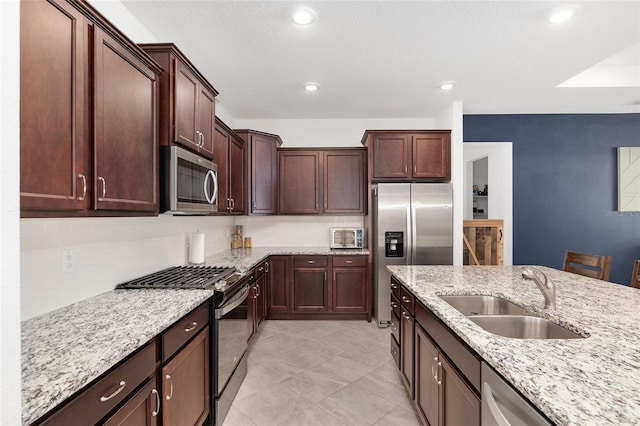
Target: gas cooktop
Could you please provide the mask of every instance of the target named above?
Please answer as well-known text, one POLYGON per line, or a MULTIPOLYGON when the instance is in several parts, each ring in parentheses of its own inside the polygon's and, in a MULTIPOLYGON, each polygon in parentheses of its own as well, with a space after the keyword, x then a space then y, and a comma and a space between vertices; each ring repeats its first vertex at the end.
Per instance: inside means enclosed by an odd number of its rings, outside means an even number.
POLYGON ((177 266, 169 268, 117 285, 116 289, 204 289, 213 288, 216 282, 224 280, 232 275, 237 270, 232 267, 204 266, 177 266))

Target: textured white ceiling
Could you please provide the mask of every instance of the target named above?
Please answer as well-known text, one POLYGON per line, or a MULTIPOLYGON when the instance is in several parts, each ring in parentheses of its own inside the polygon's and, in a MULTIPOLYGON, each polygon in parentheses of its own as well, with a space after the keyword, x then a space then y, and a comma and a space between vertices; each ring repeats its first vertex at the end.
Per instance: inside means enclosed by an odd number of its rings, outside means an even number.
MULTIPOLYGON (((219 98, 227 111, 237 119, 278 118, 406 118, 435 116, 453 101, 463 101, 465 114, 520 113, 601 113, 640 112, 640 87, 556 87, 562 83, 613 55, 640 43, 640 1, 603 1, 571 2, 579 8, 574 20, 562 25, 550 25, 546 20, 548 13, 564 2, 472 1, 148 1, 121 0, 123 4, 159 41, 172 41, 188 56, 220 93, 219 98), (317 13, 317 22, 309 27, 299 27, 289 20, 290 11, 296 4, 312 7, 317 13), (315 93, 305 93, 301 86, 308 81, 319 82, 320 90, 315 93), (439 82, 448 80, 458 83, 453 91, 443 92, 438 89, 439 82)), ((635 63, 635 70, 640 74, 640 63, 635 63)))

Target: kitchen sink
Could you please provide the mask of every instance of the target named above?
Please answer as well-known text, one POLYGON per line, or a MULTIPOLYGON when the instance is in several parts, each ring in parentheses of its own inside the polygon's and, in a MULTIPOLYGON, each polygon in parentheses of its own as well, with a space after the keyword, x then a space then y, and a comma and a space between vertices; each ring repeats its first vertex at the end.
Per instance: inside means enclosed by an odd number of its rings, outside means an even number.
POLYGON ((477 315, 475 316, 469 316, 469 319, 490 333, 510 338, 529 339, 568 339, 583 338, 585 337, 554 323, 544 318, 534 316, 520 315, 477 315))
POLYGON ((503 298, 499 297, 483 295, 440 295, 439 297, 466 316, 479 315, 525 315, 526 309, 503 298))

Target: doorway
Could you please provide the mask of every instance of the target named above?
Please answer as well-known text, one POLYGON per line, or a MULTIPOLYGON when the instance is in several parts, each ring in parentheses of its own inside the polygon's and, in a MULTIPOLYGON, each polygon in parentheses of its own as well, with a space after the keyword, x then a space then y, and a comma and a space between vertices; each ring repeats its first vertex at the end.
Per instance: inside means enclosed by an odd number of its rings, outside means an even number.
POLYGON ((464 220, 474 219, 474 197, 476 210, 475 219, 500 219, 504 220, 503 231, 503 265, 512 265, 513 259, 513 191, 512 142, 463 142, 464 173, 463 216, 464 220), (481 176, 484 172, 486 166, 486 183, 479 182, 481 176), (474 171, 476 172, 477 188, 474 195, 474 171), (481 218, 479 210, 483 210, 481 218))

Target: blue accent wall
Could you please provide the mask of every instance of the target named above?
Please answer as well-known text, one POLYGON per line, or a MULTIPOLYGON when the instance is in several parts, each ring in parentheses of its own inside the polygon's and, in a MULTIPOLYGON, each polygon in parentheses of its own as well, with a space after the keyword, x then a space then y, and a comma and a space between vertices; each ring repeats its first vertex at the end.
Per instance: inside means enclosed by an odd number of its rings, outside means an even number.
POLYGON ((617 212, 617 146, 640 146, 640 114, 567 114, 545 115, 464 115, 464 142, 513 142, 513 222, 514 264, 537 264, 561 269, 565 250, 613 256, 610 281, 629 285, 634 261, 640 258, 640 212, 617 212))

